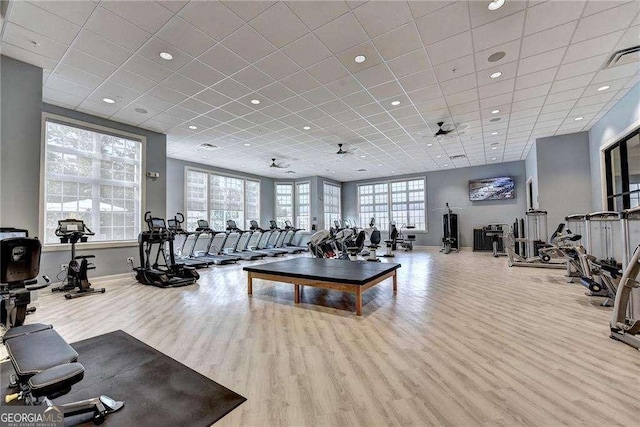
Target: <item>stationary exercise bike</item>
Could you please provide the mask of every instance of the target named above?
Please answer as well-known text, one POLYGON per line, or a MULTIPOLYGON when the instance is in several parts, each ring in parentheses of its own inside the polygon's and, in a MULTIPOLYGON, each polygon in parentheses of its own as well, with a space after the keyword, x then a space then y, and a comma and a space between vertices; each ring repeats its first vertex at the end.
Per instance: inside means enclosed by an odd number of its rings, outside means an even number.
POLYGON ((64 219, 58 221, 58 226, 54 233, 60 238, 61 243, 71 243, 71 259, 68 265, 65 278, 60 286, 52 288, 52 292, 66 292, 65 299, 72 299, 106 292, 106 288, 92 288, 87 275, 88 270, 92 270, 96 268, 93 263, 89 263, 88 259, 96 258, 94 255, 82 255, 76 256, 76 242, 87 242, 89 236, 96 235, 85 224, 83 220, 75 219, 64 219))

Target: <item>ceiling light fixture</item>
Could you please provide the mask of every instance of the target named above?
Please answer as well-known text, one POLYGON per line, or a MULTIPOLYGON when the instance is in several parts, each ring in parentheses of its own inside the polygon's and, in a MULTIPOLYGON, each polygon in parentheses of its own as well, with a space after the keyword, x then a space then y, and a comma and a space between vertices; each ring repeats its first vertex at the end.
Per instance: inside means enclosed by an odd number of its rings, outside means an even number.
POLYGON ((163 60, 165 60, 169 61, 173 59, 173 55, 167 52, 160 52, 159 55, 163 60))
POLYGON ((196 130, 198 129, 197 126, 191 125, 187 127, 192 130, 196 130))
POLYGON ((494 156, 491 160, 495 161, 496 160, 498 159, 495 157, 494 156))
POLYGON ((359 157, 363 158, 366 158, 366 155, 362 155, 359 157))
POLYGON ((304 126, 303 129, 305 130, 309 130, 312 128, 309 126, 304 126))
POLYGON ((496 110, 492 110, 491 113, 492 114, 496 114, 500 113, 500 110, 498 109, 494 109, 496 110))
POLYGON ((260 104, 260 100, 256 99, 252 99, 250 102, 255 105, 256 105, 260 104))
POLYGON ((448 167, 448 164, 444 164, 444 167, 448 167))
POLYGON ((244 143, 243 145, 247 147, 250 147, 252 145, 249 143, 244 143))
POLYGON ((489 77, 492 79, 494 79, 500 77, 502 74, 502 72, 498 72, 500 71, 492 73, 489 77))
POLYGON ((354 59, 355 62, 360 64, 361 63, 365 62, 366 58, 364 55, 357 55, 354 59))
POLYGON ((492 132, 491 136, 492 135, 496 135, 499 133, 497 132, 492 132))
POLYGON ((399 101, 395 100, 397 101, 392 101, 391 104, 392 106, 396 106, 400 105, 400 101, 399 101))
POLYGON ((506 0, 492 0, 488 5, 488 9, 492 11, 496 10, 500 8, 504 5, 506 0))
POLYGON ((605 85, 605 86, 600 87, 596 90, 599 91, 603 91, 609 89, 610 87, 609 85, 605 85))
POLYGON ((103 98, 103 102, 110 104, 114 104, 115 102, 116 101, 110 98, 103 98))
POLYGON ((146 114, 149 112, 146 109, 142 108, 136 108, 133 110, 141 114, 146 114))
POLYGON ((575 121, 579 121, 584 119, 585 118, 581 116, 579 117, 574 118, 575 121))
POLYGON ((427 146, 428 147, 430 147, 434 145, 432 143, 428 143, 427 146))
POLYGON ((443 157, 440 155, 435 156, 438 158, 439 158, 443 157))
POLYGON ((496 146, 491 147, 492 150, 496 150, 499 148, 496 146))

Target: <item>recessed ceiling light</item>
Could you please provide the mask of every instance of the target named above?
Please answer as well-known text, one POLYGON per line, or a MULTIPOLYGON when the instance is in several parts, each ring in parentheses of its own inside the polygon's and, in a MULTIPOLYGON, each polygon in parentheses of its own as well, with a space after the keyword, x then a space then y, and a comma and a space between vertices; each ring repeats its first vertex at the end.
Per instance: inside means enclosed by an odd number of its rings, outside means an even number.
POLYGON ((496 62, 500 60, 505 57, 506 53, 502 51, 499 51, 492 54, 488 57, 488 62, 496 62))
POLYGON ((255 105, 256 105, 260 104, 260 100, 256 99, 252 99, 250 102, 255 105))
POLYGON ((116 101, 110 98, 103 98, 103 102, 110 104, 114 104, 115 102, 116 101))
POLYGON ((309 126, 304 126, 303 129, 305 130, 309 130, 312 128, 309 126))
POLYGON ((366 158, 366 155, 362 155, 359 157, 363 158, 366 158))
POLYGON ((250 147, 252 145, 249 143, 244 143, 243 145, 247 147, 250 147))
POLYGON ((135 108, 135 110, 133 110, 141 114, 146 114, 149 112, 146 109, 142 108, 135 108))
POLYGON ((575 121, 579 121, 584 119, 585 118, 581 116, 579 117, 574 118, 575 121))
POLYGON ((162 59, 169 61, 173 59, 173 55, 167 52, 160 52, 159 55, 162 59))
POLYGON ((596 90, 599 91, 603 91, 609 89, 610 87, 609 85, 605 85, 605 86, 600 87, 596 90))
POLYGON ((427 147, 431 147, 433 144, 432 143, 428 143, 427 146, 427 147))
POLYGON ((358 63, 363 63, 366 59, 367 58, 363 55, 357 55, 354 59, 355 62, 358 63))
POLYGON ((492 0, 488 5, 488 9, 493 11, 498 9, 504 5, 506 0, 492 0))
POLYGON ((499 133, 497 132, 492 132, 491 136, 492 135, 496 135, 499 133))
POLYGON ((444 167, 448 167, 448 164, 444 164, 444 167))
POLYGON ((501 111, 498 109, 494 109, 496 110, 492 110, 491 113, 492 114, 497 114, 501 111))
POLYGON ((198 129, 197 126, 191 125, 187 127, 192 130, 196 130, 198 129))
POLYGON ((435 156, 438 158, 439 158, 443 157, 440 155, 435 156))
POLYGON ((500 71, 492 73, 489 77, 492 79, 494 79, 500 77, 502 74, 502 72, 498 72, 500 71))
POLYGON ((399 101, 395 100, 397 101, 392 101, 391 104, 392 106, 396 106, 400 105, 400 101, 399 101))
POLYGON ((495 157, 494 157, 490 160, 494 160, 494 161, 498 159, 495 157))
POLYGON ((496 150, 499 148, 496 146, 491 147, 492 150, 496 150))

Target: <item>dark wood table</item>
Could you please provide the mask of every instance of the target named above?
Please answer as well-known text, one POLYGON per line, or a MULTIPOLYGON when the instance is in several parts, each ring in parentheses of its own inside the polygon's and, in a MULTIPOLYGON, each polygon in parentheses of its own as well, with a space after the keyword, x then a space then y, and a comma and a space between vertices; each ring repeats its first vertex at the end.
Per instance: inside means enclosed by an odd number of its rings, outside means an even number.
POLYGON ((395 263, 384 263, 300 257, 286 260, 252 266, 248 266, 243 268, 248 274, 247 278, 248 294, 252 296, 253 286, 253 279, 260 279, 279 282, 290 283, 294 285, 294 303, 300 303, 300 286, 310 286, 354 293, 356 300, 356 312, 357 316, 362 316, 362 292, 389 278, 393 278, 393 293, 397 292, 397 271, 401 264, 395 263))

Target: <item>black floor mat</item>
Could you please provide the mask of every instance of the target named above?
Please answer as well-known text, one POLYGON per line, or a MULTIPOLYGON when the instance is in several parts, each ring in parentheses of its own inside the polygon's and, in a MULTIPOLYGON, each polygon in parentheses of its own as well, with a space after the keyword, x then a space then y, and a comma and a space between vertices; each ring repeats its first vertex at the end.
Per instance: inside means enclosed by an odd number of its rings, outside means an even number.
MULTIPOLYGON (((105 395, 117 400, 125 400, 124 408, 108 416, 104 426, 209 426, 244 402, 246 398, 220 385, 129 335, 121 330, 71 344, 79 354, 79 362, 83 364, 86 370, 84 379, 73 387, 72 392, 53 401, 59 404, 105 395)), ((2 403, 7 392, 8 377, 13 371, 10 363, 0 365, 2 385, 2 403)), ((74 422, 82 421, 75 418, 74 422)))

